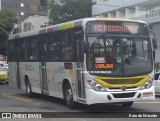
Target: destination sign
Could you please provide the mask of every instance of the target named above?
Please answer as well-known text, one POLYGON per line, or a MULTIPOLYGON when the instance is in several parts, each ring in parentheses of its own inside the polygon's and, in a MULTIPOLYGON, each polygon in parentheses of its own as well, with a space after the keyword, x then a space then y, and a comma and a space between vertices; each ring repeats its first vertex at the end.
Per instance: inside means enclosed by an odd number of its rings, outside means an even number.
POLYGON ((112 24, 107 25, 95 24, 93 25, 92 26, 92 31, 95 32, 122 32, 129 33, 127 32, 136 33, 138 32, 138 26, 126 25, 128 26, 118 25, 110 25, 112 24))
POLYGON ((149 36, 149 30, 146 24, 142 23, 130 22, 112 21, 94 21, 92 22, 88 22, 87 25, 86 32, 89 33, 107 33, 119 35, 120 34, 124 35, 125 34, 130 35, 137 34, 147 36, 149 36))
POLYGON ((103 64, 99 63, 101 64, 95 64, 95 68, 98 69, 113 69, 113 67, 114 69, 113 64, 103 64))

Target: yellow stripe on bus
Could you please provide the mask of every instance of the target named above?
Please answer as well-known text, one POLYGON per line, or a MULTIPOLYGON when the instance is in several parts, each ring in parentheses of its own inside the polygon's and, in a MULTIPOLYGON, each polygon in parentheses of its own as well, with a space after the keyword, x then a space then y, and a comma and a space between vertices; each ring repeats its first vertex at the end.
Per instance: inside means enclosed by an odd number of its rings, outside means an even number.
POLYGON ((142 76, 132 77, 119 78, 107 77, 97 77, 93 79, 103 86, 107 88, 121 88, 122 86, 131 87, 137 87, 141 86, 146 82, 149 80, 149 76, 145 75, 142 76), (114 81, 119 80, 125 80, 123 81, 127 80, 131 80, 130 79, 134 80, 135 78, 135 80, 139 79, 139 81, 133 84, 132 82, 132 84, 128 83, 129 84, 124 84, 122 83, 123 84, 118 83, 120 84, 112 83, 113 84, 106 83, 108 82, 104 80, 110 80, 114 81))
POLYGON ((96 18, 96 20, 109 21, 119 21, 132 22, 141 22, 138 20, 136 20, 124 18, 96 18))

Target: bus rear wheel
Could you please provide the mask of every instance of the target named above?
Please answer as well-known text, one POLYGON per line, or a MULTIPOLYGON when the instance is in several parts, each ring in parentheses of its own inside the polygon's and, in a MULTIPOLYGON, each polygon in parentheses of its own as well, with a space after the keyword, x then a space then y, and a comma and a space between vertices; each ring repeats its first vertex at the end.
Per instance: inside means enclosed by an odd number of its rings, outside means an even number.
POLYGON ((67 83, 65 87, 64 94, 64 96, 67 107, 72 108, 72 109, 75 108, 75 102, 73 100, 73 93, 71 87, 69 83, 67 83))
POLYGON ((131 102, 125 102, 121 103, 122 107, 131 107, 133 104, 132 100, 131 102))
POLYGON ((26 92, 29 97, 33 97, 31 96, 33 95, 31 87, 28 77, 25 82, 26 86, 26 92))

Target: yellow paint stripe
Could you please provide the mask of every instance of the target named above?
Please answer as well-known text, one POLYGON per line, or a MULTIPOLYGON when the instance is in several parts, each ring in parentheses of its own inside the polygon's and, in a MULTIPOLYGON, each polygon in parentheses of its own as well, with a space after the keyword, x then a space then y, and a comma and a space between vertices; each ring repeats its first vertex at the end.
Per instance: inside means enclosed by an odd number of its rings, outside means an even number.
POLYGON ((137 87, 141 86, 146 82, 149 80, 149 76, 145 75, 141 75, 143 76, 131 77, 120 78, 106 77, 95 77, 94 80, 101 84, 103 86, 109 88, 121 88, 122 86, 131 87, 137 87), (115 84, 117 83, 113 84, 110 84, 102 80, 113 80, 113 82, 117 80, 123 80, 121 79, 127 80, 131 79, 134 80, 132 79, 139 80, 139 82, 134 84, 115 84))
POLYGON ((133 22, 142 22, 139 20, 130 19, 124 18, 96 18, 96 20, 109 21, 120 21, 133 22))
POLYGON ((17 100, 23 102, 29 103, 35 105, 39 105, 39 103, 34 103, 32 100, 23 98, 21 97, 15 96, 17 95, 9 94, 1 94, 4 96, 11 99, 17 100))
POLYGON ((15 98, 15 99, 24 101, 25 102, 32 102, 32 100, 25 99, 21 99, 15 98))
POLYGON ((14 99, 20 100, 24 100, 24 98, 14 97, 14 99))
POLYGON ((68 28, 73 28, 73 23, 65 23, 67 24, 60 25, 59 28, 61 30, 70 29, 68 28))

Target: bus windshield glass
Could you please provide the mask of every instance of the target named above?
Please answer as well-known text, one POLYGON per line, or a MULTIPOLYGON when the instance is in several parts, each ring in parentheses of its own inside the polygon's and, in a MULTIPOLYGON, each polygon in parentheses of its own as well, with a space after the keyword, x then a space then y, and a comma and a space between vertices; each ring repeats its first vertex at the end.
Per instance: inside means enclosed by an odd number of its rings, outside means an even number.
POLYGON ((152 63, 152 55, 149 31, 146 25, 141 23, 109 22, 92 22, 87 24, 87 43, 88 47, 87 54, 87 66, 88 72, 94 75, 113 76, 127 76, 144 74, 148 72, 151 72, 153 67, 152 63))

